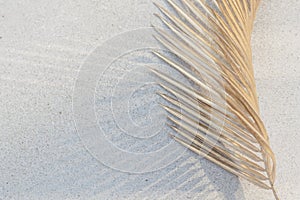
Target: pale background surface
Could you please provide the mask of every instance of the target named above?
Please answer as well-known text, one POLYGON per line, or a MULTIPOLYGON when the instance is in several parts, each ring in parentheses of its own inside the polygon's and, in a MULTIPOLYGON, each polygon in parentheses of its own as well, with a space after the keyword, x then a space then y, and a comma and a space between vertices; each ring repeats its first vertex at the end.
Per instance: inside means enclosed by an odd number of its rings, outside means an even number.
MULTIPOLYGON (((70 0, 66 1, 56 0, 22 0, 6 1, 0 0, 0 128, 0 199, 144 199, 221 199, 236 200, 272 199, 272 194, 238 179, 212 164, 190 153, 166 168, 158 172, 139 175, 125 174, 106 167, 93 158, 85 149, 76 133, 72 112, 72 91, 81 64, 85 58, 93 49, 112 36, 128 30, 149 26, 154 19, 152 13, 156 11, 150 0, 70 0)), ((300 1, 265 0, 259 10, 253 36, 253 50, 255 71, 262 117, 269 133, 272 146, 277 157, 278 167, 276 186, 282 199, 292 200, 300 199, 300 132, 300 71, 299 67, 300 43, 300 1)))

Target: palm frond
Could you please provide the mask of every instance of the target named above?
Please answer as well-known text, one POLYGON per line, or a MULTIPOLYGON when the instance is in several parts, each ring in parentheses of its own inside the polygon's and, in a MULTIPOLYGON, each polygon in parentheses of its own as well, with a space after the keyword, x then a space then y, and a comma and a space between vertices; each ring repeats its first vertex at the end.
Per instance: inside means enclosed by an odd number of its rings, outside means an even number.
POLYGON ((255 16, 260 0, 213 0, 209 1, 201 0, 166 0, 171 9, 167 9, 160 5, 156 4, 162 15, 155 14, 167 28, 167 31, 161 28, 155 28, 157 32, 156 39, 176 57, 155 51, 154 54, 179 72, 189 80, 193 86, 187 85, 158 70, 151 70, 162 80, 160 84, 168 93, 158 93, 161 97, 179 109, 162 106, 169 114, 169 118, 172 124, 168 125, 178 133, 173 139, 228 171, 253 183, 263 188, 272 190, 276 199, 278 199, 274 186, 276 162, 274 154, 270 147, 270 143, 266 129, 259 115, 259 108, 252 62, 251 35, 255 16))

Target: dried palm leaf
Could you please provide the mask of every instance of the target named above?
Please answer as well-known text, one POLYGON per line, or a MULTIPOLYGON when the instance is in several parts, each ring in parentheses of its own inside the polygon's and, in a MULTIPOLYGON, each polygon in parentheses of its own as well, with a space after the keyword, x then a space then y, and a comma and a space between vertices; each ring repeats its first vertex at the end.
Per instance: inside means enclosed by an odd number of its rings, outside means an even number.
POLYGON ((156 39, 173 54, 175 58, 165 53, 155 52, 153 53, 187 78, 193 86, 185 84, 160 71, 153 69, 152 71, 163 80, 160 84, 168 93, 159 93, 166 101, 178 107, 174 108, 162 105, 169 114, 169 118, 172 122, 171 126, 179 135, 174 135, 174 139, 183 145, 228 171, 253 183, 263 188, 272 190, 276 199, 278 199, 274 186, 276 159, 271 149, 269 139, 263 123, 259 115, 259 109, 253 70, 251 44, 251 34, 256 13, 260 0, 213 0, 209 1, 203 0, 166 0, 173 10, 169 10, 155 3, 162 15, 155 14, 169 30, 167 31, 159 28, 155 28, 157 32, 156 39))

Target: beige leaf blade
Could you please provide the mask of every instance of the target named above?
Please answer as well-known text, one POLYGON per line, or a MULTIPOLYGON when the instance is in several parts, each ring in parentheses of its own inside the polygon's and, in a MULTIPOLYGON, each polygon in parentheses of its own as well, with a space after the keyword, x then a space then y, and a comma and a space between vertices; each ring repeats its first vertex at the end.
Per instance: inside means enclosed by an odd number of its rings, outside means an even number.
POLYGON ((151 69, 161 80, 160 86, 168 93, 158 93, 167 102, 176 107, 162 106, 169 114, 169 119, 173 124, 169 126, 179 134, 173 137, 176 141, 228 171, 249 181, 263 188, 272 190, 276 199, 279 199, 274 188, 276 162, 274 154, 270 146, 269 137, 259 114, 259 109, 252 63, 251 36, 255 16, 260 0, 213 0, 209 1, 203 0, 166 0, 171 9, 167 9, 155 3, 161 13, 156 15, 167 29, 155 28, 157 32, 156 39, 176 57, 157 52, 152 52, 158 57, 180 73, 196 87, 189 86, 156 69, 151 69), (177 99, 173 98, 169 94, 175 95, 177 99))

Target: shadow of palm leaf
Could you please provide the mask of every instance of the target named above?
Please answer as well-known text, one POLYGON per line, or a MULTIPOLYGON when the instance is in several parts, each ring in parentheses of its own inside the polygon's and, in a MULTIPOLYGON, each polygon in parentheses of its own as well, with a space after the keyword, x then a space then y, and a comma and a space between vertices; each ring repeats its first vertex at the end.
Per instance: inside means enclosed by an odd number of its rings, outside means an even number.
POLYGON ((90 198, 95 199, 99 198, 114 199, 141 199, 145 200, 150 199, 157 199, 161 200, 170 199, 227 199, 225 200, 245 199, 239 181, 237 177, 212 164, 204 159, 199 159, 199 157, 188 151, 184 156, 164 169, 160 170, 160 171, 137 175, 117 172, 104 173, 102 178, 103 182, 97 187, 97 194, 90 198), (224 187, 224 185, 228 185, 228 187, 224 187))

